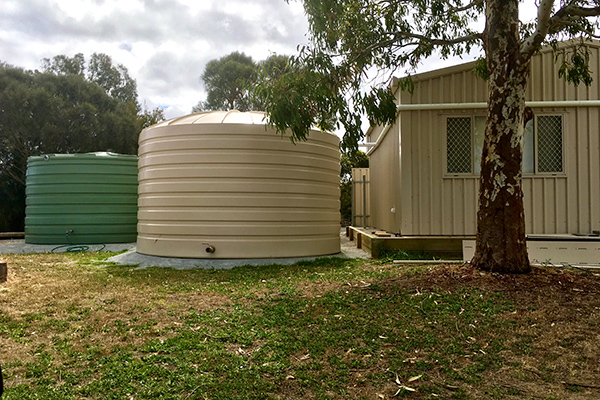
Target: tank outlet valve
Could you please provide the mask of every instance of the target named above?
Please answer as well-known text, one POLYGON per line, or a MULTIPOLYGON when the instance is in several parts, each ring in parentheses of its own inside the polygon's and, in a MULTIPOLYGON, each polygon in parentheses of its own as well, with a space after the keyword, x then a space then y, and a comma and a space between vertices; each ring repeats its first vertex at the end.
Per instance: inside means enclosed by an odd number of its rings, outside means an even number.
POLYGON ((205 249, 206 253, 214 253, 215 251, 215 247, 207 243, 203 243, 206 247, 205 249))

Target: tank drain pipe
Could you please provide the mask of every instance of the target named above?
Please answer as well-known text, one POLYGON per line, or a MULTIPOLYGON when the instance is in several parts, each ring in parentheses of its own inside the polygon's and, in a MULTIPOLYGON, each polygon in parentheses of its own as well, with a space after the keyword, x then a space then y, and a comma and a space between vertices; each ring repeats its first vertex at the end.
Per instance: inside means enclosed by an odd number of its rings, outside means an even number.
POLYGON ((201 244, 207 247, 205 249, 206 253, 214 253, 216 248, 208 243, 203 243, 201 244))

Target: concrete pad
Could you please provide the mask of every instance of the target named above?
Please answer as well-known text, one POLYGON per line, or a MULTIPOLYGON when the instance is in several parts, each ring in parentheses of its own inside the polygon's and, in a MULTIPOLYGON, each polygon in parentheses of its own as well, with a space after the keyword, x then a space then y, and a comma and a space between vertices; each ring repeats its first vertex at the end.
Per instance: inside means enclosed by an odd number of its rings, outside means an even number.
MULTIPOLYGON (((79 251, 107 251, 118 252, 126 250, 127 252, 111 257, 107 261, 124 265, 136 265, 140 268, 155 267, 168 267, 178 269, 205 268, 226 269, 247 265, 270 265, 275 264, 290 265, 300 261, 312 260, 322 257, 369 258, 368 254, 364 251, 356 248, 354 243, 347 238, 343 230, 340 235, 341 252, 330 256, 286 258, 251 259, 199 259, 179 258, 159 257, 140 254, 135 251, 135 243, 106 244, 104 248, 100 245, 87 245, 88 248, 79 251)), ((69 246, 27 244, 22 240, 0 240, 0 254, 47 253, 53 252, 58 253, 66 252, 69 246)))
MULTIPOLYGON (((107 261, 114 262, 123 265, 137 265, 139 269, 154 267, 162 267, 178 269, 192 269, 196 268, 215 269, 229 269, 240 266, 246 266, 271 265, 275 264, 284 265, 291 265, 299 261, 316 259, 318 257, 280 258, 258 259, 198 259, 182 258, 160 257, 141 254, 134 250, 111 257, 107 261)), ((340 255, 331 255, 335 257, 340 255)))
POLYGON ((13 254, 36 253, 61 253, 69 251, 104 251, 119 252, 121 251, 135 249, 135 243, 96 244, 86 245, 60 245, 56 244, 48 245, 29 244, 25 243, 24 239, 12 239, 8 240, 0 240, 0 254, 13 254))
POLYGON ((138 265, 138 268, 157 267, 167 267, 177 269, 190 269, 194 268, 219 269, 229 269, 240 266, 275 265, 291 265, 300 261, 308 261, 323 257, 364 258, 369 258, 367 253, 355 247, 353 242, 349 241, 344 234, 345 230, 340 233, 340 238, 341 252, 330 256, 283 258, 241 259, 200 259, 178 258, 163 257, 151 256, 138 253, 134 250, 111 257, 108 261, 117 263, 123 265, 138 265))

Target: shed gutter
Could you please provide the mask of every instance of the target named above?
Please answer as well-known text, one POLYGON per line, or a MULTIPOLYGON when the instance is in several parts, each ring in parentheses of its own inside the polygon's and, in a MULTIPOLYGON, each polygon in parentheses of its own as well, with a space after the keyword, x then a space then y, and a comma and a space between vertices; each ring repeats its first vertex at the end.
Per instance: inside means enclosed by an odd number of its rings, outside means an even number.
MULTIPOLYGON (((483 109, 487 108, 487 102, 477 102, 475 103, 443 103, 421 104, 402 104, 397 106, 397 111, 408 111, 431 110, 463 109, 483 109)), ((600 106, 600 100, 568 100, 564 101, 527 101, 525 105, 533 108, 550 107, 596 107, 600 106)))
POLYGON ((372 143, 368 143, 360 144, 358 145, 361 146, 369 147, 366 153, 367 155, 368 156, 379 147, 385 137, 386 137, 392 126, 393 125, 389 124, 383 129, 382 133, 379 136, 376 142, 372 143))
MULTIPOLYGON (((486 102, 476 102, 472 103, 442 103, 420 104, 402 104, 397 106, 397 112, 408 111, 419 111, 469 109, 486 109, 488 106, 486 102)), ((565 101, 527 101, 525 105, 532 108, 553 107, 600 107, 600 100, 567 100, 565 101)), ((373 151, 377 149, 391 128, 391 125, 387 125, 379 136, 376 142, 359 144, 361 146, 369 147, 366 155, 370 155, 373 151)))

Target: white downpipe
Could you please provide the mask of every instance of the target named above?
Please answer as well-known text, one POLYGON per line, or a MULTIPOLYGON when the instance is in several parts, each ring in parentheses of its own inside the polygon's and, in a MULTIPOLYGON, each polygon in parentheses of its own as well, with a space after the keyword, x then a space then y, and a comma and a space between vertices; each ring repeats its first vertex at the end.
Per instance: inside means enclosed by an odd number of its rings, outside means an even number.
MULTIPOLYGON (((397 112, 406 111, 446 110, 475 109, 487 109, 487 102, 476 102, 474 103, 442 103, 420 104, 402 104, 397 106, 397 112)), ((600 100, 566 100, 564 101, 527 101, 525 105, 532 108, 555 107, 600 107, 600 100)), ((379 136, 375 143, 367 143, 359 144, 359 146, 368 147, 367 155, 371 154, 380 144, 390 130, 391 125, 387 125, 379 136)))

